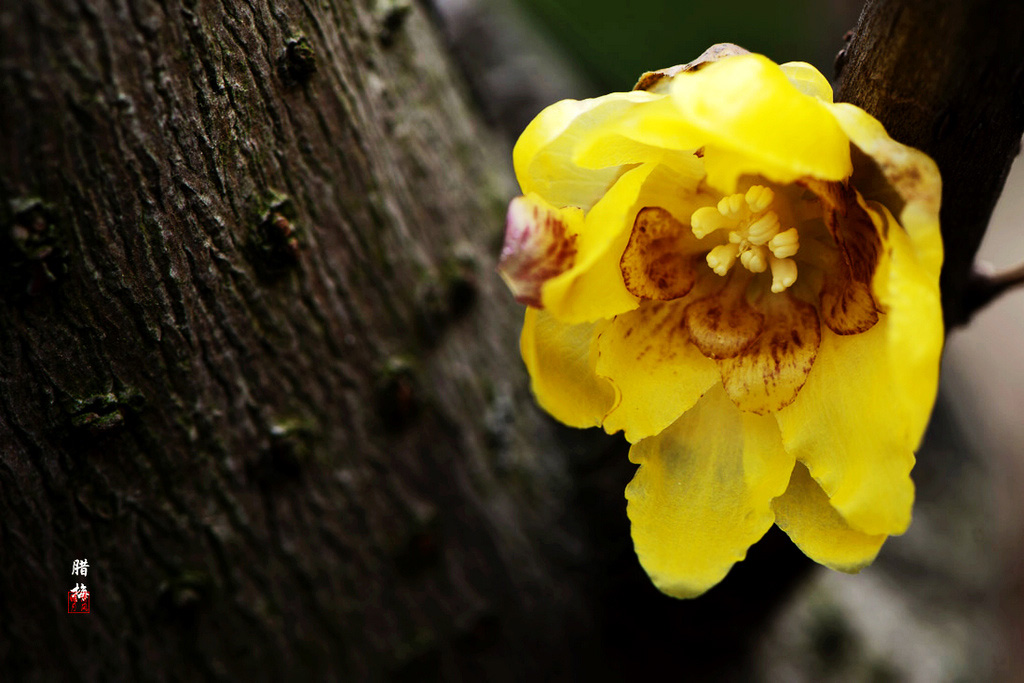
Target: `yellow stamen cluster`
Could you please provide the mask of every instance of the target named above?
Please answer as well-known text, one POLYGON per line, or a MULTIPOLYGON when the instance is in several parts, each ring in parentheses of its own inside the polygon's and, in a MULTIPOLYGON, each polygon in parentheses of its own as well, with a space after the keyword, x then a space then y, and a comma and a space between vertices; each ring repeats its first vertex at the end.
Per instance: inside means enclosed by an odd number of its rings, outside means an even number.
POLYGON ((725 276, 738 259, 744 268, 753 273, 760 273, 770 268, 772 276, 772 292, 779 293, 791 286, 797 279, 797 267, 792 258, 799 250, 799 237, 795 227, 782 231, 778 214, 770 208, 776 196, 770 187, 754 185, 745 193, 737 193, 722 198, 716 207, 703 207, 691 215, 692 233, 700 239, 716 231, 723 229, 728 230, 728 243, 712 248, 706 258, 709 267, 718 275, 725 276))

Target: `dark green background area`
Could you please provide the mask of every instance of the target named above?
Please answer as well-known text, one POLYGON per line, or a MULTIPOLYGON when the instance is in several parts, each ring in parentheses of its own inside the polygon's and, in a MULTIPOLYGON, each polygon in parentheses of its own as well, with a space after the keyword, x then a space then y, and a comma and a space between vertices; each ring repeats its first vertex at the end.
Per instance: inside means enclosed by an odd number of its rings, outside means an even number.
POLYGON ((629 2, 606 0, 516 0, 527 12, 538 28, 556 42, 601 91, 630 89, 642 72, 691 61, 713 43, 734 42, 752 51, 765 54, 777 62, 806 61, 816 65, 827 77, 832 78, 835 55, 843 45, 843 33, 855 25, 860 3, 843 1, 785 0, 779 2, 714 0, 701 2, 682 2, 670 0, 636 0, 629 2))

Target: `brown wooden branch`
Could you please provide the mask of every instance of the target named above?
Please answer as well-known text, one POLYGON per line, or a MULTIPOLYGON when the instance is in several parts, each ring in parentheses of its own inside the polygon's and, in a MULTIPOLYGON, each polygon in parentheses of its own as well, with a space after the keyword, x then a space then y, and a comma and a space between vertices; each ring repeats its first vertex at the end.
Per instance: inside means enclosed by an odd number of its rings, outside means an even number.
POLYGON ((965 296, 971 286, 974 258, 1013 160, 1019 152, 1024 123, 1024 3, 997 0, 954 0, 938 3, 928 0, 869 0, 839 65, 842 69, 838 98, 859 105, 880 120, 893 138, 929 153, 940 167, 944 184, 941 217, 946 259, 942 275, 943 305, 948 328, 964 323, 978 299, 965 296))
POLYGON ((0 678, 51 680, 377 680, 433 676, 442 663, 452 678, 536 677, 569 645, 570 623, 589 623, 568 558, 570 482, 552 426, 533 406, 515 348, 521 314, 492 270, 511 182, 423 9, 410 3, 361 0, 21 2, 0 5, 0 480, 0 678), (73 559, 88 558, 92 614, 68 617, 66 605, 73 559))
POLYGON ((1024 263, 1006 271, 994 273, 982 272, 976 269, 969 280, 964 293, 964 304, 965 322, 974 314, 1004 294, 1014 289, 1024 286, 1024 263))

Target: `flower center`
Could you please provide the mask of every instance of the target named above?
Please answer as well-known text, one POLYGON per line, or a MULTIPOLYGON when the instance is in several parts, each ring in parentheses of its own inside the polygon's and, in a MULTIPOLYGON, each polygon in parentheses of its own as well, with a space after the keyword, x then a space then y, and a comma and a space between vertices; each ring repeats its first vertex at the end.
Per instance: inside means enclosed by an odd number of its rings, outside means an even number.
POLYGON ((714 247, 706 256, 707 265, 718 275, 725 276, 738 259, 744 268, 753 273, 760 273, 770 268, 772 276, 771 292, 779 293, 793 285, 797 278, 797 266, 792 257, 799 251, 799 236, 796 228, 781 230, 779 215, 771 208, 776 195, 770 187, 754 185, 745 193, 737 193, 722 198, 716 207, 703 207, 691 215, 691 228, 694 235, 701 239, 718 230, 728 230, 728 243, 714 247))

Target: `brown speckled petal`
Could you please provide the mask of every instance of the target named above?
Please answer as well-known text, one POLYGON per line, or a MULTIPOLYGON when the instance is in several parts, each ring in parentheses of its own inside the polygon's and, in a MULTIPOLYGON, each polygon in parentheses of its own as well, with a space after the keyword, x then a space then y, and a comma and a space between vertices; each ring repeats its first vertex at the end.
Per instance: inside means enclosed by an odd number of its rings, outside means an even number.
POLYGON ((519 302, 538 308, 542 307, 541 288, 545 282, 570 268, 575 261, 577 233, 583 222, 583 211, 574 207, 559 209, 548 205, 538 197, 532 195, 513 198, 508 208, 504 243, 498 265, 499 272, 519 302))
POLYGON ((623 429, 627 440, 633 443, 662 431, 693 405, 708 389, 719 381, 719 374, 714 362, 706 358, 690 343, 683 321, 685 301, 658 302, 645 301, 635 310, 616 316, 601 334, 598 343, 599 356, 596 365, 596 375, 610 380, 620 399, 604 419, 604 429, 610 433, 623 429))
POLYGON ((821 296, 821 310, 824 323, 837 334, 846 335, 863 333, 878 322, 879 309, 871 288, 871 283, 879 262, 882 245, 878 230, 850 183, 828 183, 810 180, 804 183, 821 198, 825 224, 840 250, 843 259, 826 273, 821 296))
POLYGON ((765 323, 764 316, 746 301, 746 285, 749 280, 741 275, 730 274, 724 286, 719 291, 691 302, 685 312, 685 325, 695 346, 707 357, 713 359, 722 359, 736 356, 756 340, 764 328, 765 323))
POLYGON ((691 231, 662 207, 646 207, 637 214, 629 241, 620 261, 620 267, 626 288, 634 295, 643 299, 667 301, 685 296, 694 286, 698 256, 687 254, 687 243, 694 241, 691 231))
POLYGON ((791 403, 805 383, 818 352, 821 336, 818 314, 813 306, 796 298, 788 293, 766 295, 758 304, 764 316, 765 326, 759 337, 738 355, 719 361, 720 372, 727 394, 740 409, 762 415, 781 409, 791 403))

